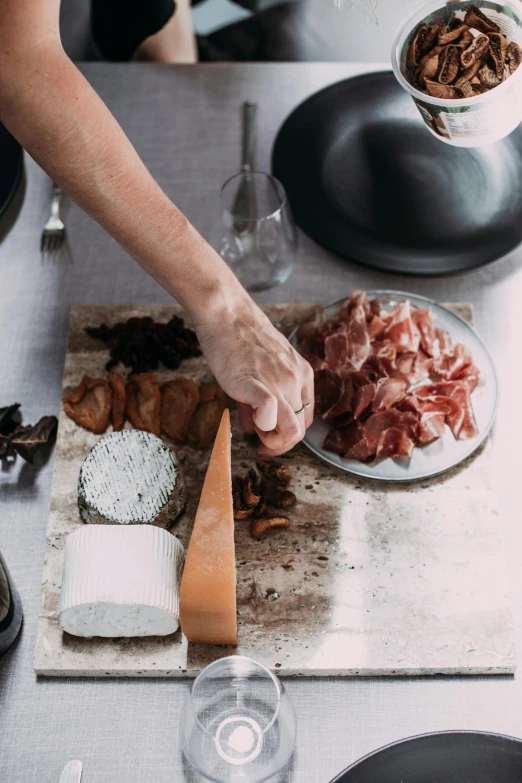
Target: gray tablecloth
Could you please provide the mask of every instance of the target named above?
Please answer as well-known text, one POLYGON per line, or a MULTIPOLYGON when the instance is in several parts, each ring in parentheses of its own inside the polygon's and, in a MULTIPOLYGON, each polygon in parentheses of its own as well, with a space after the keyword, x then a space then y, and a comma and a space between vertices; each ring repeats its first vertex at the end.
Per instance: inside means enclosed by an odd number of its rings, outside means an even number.
MULTIPOLYGON (((0 545, 23 599, 26 621, 19 644, 0 664, 0 782, 5 783, 57 783, 62 766, 71 758, 83 759, 85 783, 164 783, 192 778, 181 760, 178 738, 179 709, 188 685, 183 682, 140 680, 132 681, 35 680, 33 654, 53 460, 37 469, 21 464, 0 474, 0 545)), ((167 67, 148 65, 87 65, 82 70, 118 118, 156 179, 206 236, 212 239, 218 215, 218 186, 239 167, 239 103, 246 98, 258 101, 260 108, 259 166, 268 170, 271 142, 284 116, 308 93, 369 66, 299 64, 167 67)), ((39 255, 39 234, 49 211, 50 181, 27 157, 25 194, 2 225, 4 234, 11 219, 16 222, 0 244, 0 405, 20 400, 27 421, 58 411, 69 307, 74 303, 168 302, 168 296, 94 223, 74 205, 68 206, 67 223, 73 265, 41 265, 39 255)), ((522 687, 520 678, 446 678, 289 681, 288 687, 299 714, 298 748, 293 766, 282 778, 303 783, 325 783, 350 762, 384 743, 421 732, 448 729, 482 729, 522 736, 522 687)), ((471 301, 475 307, 478 326, 497 361, 502 389, 502 405, 495 434, 497 476, 519 648, 522 625, 522 585, 520 574, 522 536, 518 499, 522 422, 520 414, 520 303, 522 299, 521 252, 476 272, 444 280, 393 277, 359 268, 330 255, 302 236, 298 267, 289 282, 259 298, 265 301, 331 300, 356 286, 401 288, 442 300, 471 301)))

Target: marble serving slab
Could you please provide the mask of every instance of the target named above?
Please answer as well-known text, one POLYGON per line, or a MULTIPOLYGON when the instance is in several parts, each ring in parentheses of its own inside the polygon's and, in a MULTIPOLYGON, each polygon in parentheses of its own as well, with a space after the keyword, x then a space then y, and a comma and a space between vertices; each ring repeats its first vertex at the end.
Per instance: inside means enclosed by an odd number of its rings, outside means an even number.
MULTIPOLYGON (((236 652, 253 657, 280 674, 290 676, 414 675, 439 674, 506 674, 516 670, 516 656, 499 514, 492 479, 492 450, 489 442, 457 469, 426 481, 402 485, 377 483, 349 475, 324 463, 301 445, 284 458, 292 468, 298 503, 291 511, 292 527, 259 542, 250 536, 248 522, 236 522, 239 643, 237 649, 189 644, 180 632, 168 637, 128 639, 79 639, 60 631, 57 614, 66 536, 82 525, 77 510, 77 479, 81 462, 98 437, 79 427, 61 412, 60 416, 47 537, 35 663, 36 673, 49 676, 135 676, 191 677, 216 658, 236 652)), ((63 386, 64 396, 84 375, 101 376, 109 354, 103 344, 88 337, 83 328, 148 315, 165 322, 178 310, 167 306, 73 307, 63 386)), ((184 514, 171 530, 186 547, 210 453, 175 445, 188 484, 188 504, 184 514)), ((233 471, 240 472, 255 464, 255 449, 241 434, 237 412, 233 411, 233 471)), ((310 304, 266 306, 267 315, 286 333, 309 312, 310 304)), ((200 381, 211 378, 203 358, 186 360, 178 373, 200 381)), ((160 383, 178 374, 167 370, 158 372, 160 383)), ((462 305, 453 307, 470 320, 471 307, 462 305)))

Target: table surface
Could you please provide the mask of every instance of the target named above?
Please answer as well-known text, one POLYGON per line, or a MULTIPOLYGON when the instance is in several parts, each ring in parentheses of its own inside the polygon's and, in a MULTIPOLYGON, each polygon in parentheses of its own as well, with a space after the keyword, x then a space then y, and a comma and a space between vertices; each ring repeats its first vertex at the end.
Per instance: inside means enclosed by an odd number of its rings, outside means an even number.
MULTIPOLYGON (((181 758, 178 735, 181 705, 188 686, 186 682, 147 680, 37 680, 32 669, 52 468, 52 459, 37 469, 23 463, 0 474, 0 545, 22 597, 26 621, 18 645, 0 662, 0 780, 4 783, 57 783, 62 766, 72 757, 84 760, 84 783, 162 783, 196 779, 181 758)), ((280 124, 295 104, 327 84, 379 65, 306 64, 179 66, 89 64, 81 69, 114 113, 156 179, 208 239, 213 240, 218 219, 218 188, 238 168, 240 140, 239 105, 245 98, 259 102, 259 167, 268 171, 272 141, 280 124)), ((20 400, 27 422, 58 411, 70 304, 165 303, 170 299, 95 223, 71 203, 66 219, 73 264, 40 264, 38 239, 49 209, 50 180, 27 156, 25 186, 0 228, 0 405, 20 400)), ((383 744, 420 733, 447 729, 484 730, 522 736, 522 676, 432 678, 287 681, 300 720, 297 753, 280 780, 325 783, 349 763, 383 744)), ((522 581, 519 574, 522 533, 516 500, 522 423, 518 402, 521 379, 518 338, 522 288, 521 251, 472 273, 447 279, 402 278, 359 268, 326 252, 302 236, 297 270, 286 284, 259 297, 259 301, 329 301, 356 287, 404 289, 440 300, 473 302, 478 327, 497 363, 501 385, 501 406, 495 433, 495 461, 518 646, 522 650, 522 581)))

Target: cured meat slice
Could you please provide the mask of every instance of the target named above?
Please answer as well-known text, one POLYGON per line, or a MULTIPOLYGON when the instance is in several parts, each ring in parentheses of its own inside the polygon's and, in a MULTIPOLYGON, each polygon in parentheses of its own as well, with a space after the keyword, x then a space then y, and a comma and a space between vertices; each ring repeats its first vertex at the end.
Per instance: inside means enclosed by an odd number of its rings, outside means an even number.
POLYGON ((326 315, 324 307, 320 306, 315 306, 311 312, 300 325, 297 331, 296 338, 299 345, 308 350, 313 350, 316 346, 316 342, 318 339, 321 343, 321 328, 324 324, 326 320, 326 315))
POLYGON ((386 458, 390 458, 410 457, 413 451, 415 444, 413 440, 407 436, 403 430, 397 427, 390 427, 382 432, 377 448, 375 458, 375 462, 379 462, 386 458))
POLYGON ((357 305, 353 310, 351 314, 351 319, 346 326, 347 346, 347 360, 356 370, 360 369, 370 354, 371 348, 371 343, 366 321, 365 311, 362 305, 357 305))
POLYGON ((462 344, 457 344, 451 353, 447 352, 438 358, 433 360, 430 367, 430 376, 436 380, 453 380, 457 378, 463 370, 469 367, 473 363, 471 355, 467 347, 462 344))
POLYGON ((334 371, 338 370, 346 365, 349 347, 347 335, 345 331, 339 331, 326 337, 324 344, 325 361, 328 368, 334 371))
POLYGON ((421 309, 416 308, 412 310, 412 318, 420 333, 420 344, 424 352, 429 356, 437 359, 440 355, 440 343, 433 322, 431 308, 421 309))
POLYGON ((340 398, 336 404, 327 412, 326 417, 330 420, 353 412, 354 396, 354 389, 352 380, 350 374, 346 373, 342 378, 343 384, 343 390, 340 398))
POLYGON ((376 391, 376 386, 371 382, 360 387, 354 395, 353 406, 353 416, 355 420, 359 419, 362 415, 372 404, 376 391))
POLYGON ((432 411, 427 408, 423 408, 419 418, 419 437, 418 435, 419 444, 424 445, 436 440, 444 434, 446 417, 445 413, 439 409, 435 408, 432 411))
POLYGON ((386 322, 377 315, 373 315, 370 322, 368 324, 368 330, 371 340, 373 340, 382 334, 382 333, 386 327, 386 322))
POLYGON ((355 290, 347 300, 342 305, 336 317, 340 321, 346 321, 350 319, 357 308, 362 308, 365 319, 370 317, 371 313, 370 304, 366 292, 362 290, 355 290))
POLYGON ((383 432, 391 427, 396 427, 403 431, 411 440, 415 441, 418 431, 418 423, 417 418, 414 414, 407 412, 402 412, 395 409, 390 409, 375 414, 369 418, 365 425, 365 431, 364 433, 371 455, 376 453, 380 438, 383 432))
POLYGON ((439 343, 439 348, 441 354, 451 353, 453 346, 452 340, 448 332, 444 330, 436 328, 436 332, 439 343))
POLYGON ((378 382, 375 388, 375 392, 372 404, 372 411, 376 412, 390 408, 400 401, 405 395, 407 387, 407 383, 403 380, 398 378, 381 378, 378 382))
POLYGON ((322 447, 339 455, 343 456, 356 444, 360 441, 364 433, 364 426, 359 422, 353 422, 346 426, 338 429, 333 428, 329 431, 322 447))
POLYGON ((398 304, 396 309, 391 315, 391 319, 384 331, 383 336, 392 341, 400 352, 417 352, 420 344, 420 333, 412 318, 410 300, 406 300, 398 304))
POLYGON ((344 389, 343 380, 339 374, 329 369, 324 369, 315 372, 314 377, 315 407, 315 412, 319 415, 325 417, 329 410, 334 407, 341 397, 344 389))
POLYGON ((420 387, 415 391, 418 396, 435 400, 442 405, 445 398, 450 400, 444 404, 451 406, 451 411, 447 414, 446 419, 456 438, 462 440, 474 437, 478 434, 478 429, 472 408, 470 392, 469 388, 465 381, 446 381, 420 387))

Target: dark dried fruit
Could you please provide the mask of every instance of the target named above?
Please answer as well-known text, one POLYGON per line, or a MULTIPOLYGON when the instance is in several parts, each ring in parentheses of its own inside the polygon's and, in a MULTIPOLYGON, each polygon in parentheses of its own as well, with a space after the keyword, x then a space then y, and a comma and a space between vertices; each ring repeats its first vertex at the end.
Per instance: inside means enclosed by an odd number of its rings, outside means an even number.
POLYGON ((441 29, 439 32, 437 43, 443 46, 460 40, 465 31, 469 29, 466 25, 462 24, 461 25, 452 29, 445 30, 441 29))
POLYGON ((297 501, 296 495, 290 489, 285 489, 271 481, 267 480, 264 485, 263 492, 263 499, 269 504, 278 508, 289 508, 295 505, 297 501))
POLYGON ((435 55, 429 58, 418 70, 418 79, 420 84, 424 85, 426 79, 430 80, 434 80, 438 71, 439 67, 439 55, 435 55))
POLYGON ((175 441, 183 441, 187 436, 192 416, 197 407, 200 397, 199 389, 194 380, 184 377, 179 377, 164 384, 161 389, 161 430, 175 441))
POLYGON ((112 393, 110 385, 103 379, 84 376, 81 382, 63 401, 63 407, 66 414, 79 425, 97 434, 104 433, 108 425, 111 411, 112 393))
POLYGON ((429 32, 429 28, 425 23, 418 26, 413 35, 408 49, 407 58, 407 68, 414 68, 419 64, 429 32))
POLYGON ((489 88, 497 86, 500 82, 495 73, 489 66, 485 65, 478 71, 478 75, 481 83, 489 88))
POLYGON ((469 27, 489 34, 491 32, 500 32, 498 25, 491 20, 476 6, 474 4, 468 11, 463 22, 469 27))
POLYGON ((522 50, 520 46, 515 42, 510 42, 507 47, 505 56, 506 62, 509 68, 510 74, 513 74, 516 69, 518 68, 522 61, 522 50))
POLYGON ((112 397, 110 419, 114 431, 120 431, 123 427, 125 420, 126 396, 125 384, 123 379, 119 374, 112 372, 108 372, 107 379, 112 391, 112 397))
POLYGON ((437 81, 441 84, 445 85, 449 84, 455 80, 459 71, 461 48, 454 45, 448 45, 439 56, 439 68, 437 76, 437 81))
POLYGON ((159 436, 161 428, 160 423, 160 413, 161 397, 156 375, 152 373, 142 373, 129 376, 126 391, 126 413, 135 428, 149 432, 159 436))
POLYGON ((216 436, 224 409, 227 407, 227 399, 226 395, 220 387, 214 383, 208 383, 201 386, 199 390, 199 403, 190 420, 188 435, 189 443, 196 448, 204 448, 211 444, 216 436))
POLYGON ((459 97, 455 88, 449 85, 445 85, 435 81, 427 80, 425 82, 427 91, 430 96, 442 99, 455 99, 459 97))
POLYGON ((103 341, 109 346, 111 358, 105 368, 109 371, 120 362, 137 374, 157 369, 161 361, 167 369, 177 369, 183 359, 200 355, 201 351, 194 331, 185 327, 183 319, 175 316, 167 323, 157 323, 151 317, 133 318, 110 327, 104 324, 98 327, 89 327, 85 330, 89 336, 103 341))
POLYGON ((12 405, 0 408, 0 435, 6 436, 12 434, 20 424, 21 420, 21 416, 19 412, 21 407, 20 403, 14 403, 12 405))
POLYGON ((268 479, 274 482, 284 488, 288 487, 291 481, 292 475, 290 468, 285 464, 265 459, 263 459, 256 462, 258 470, 268 479))
POLYGON ((459 86, 455 85, 454 89, 456 89, 459 93, 459 97, 464 98, 468 98, 473 96, 473 89, 469 81, 463 81, 459 86))
MULTIPOLYGON (((458 79, 454 83, 454 87, 460 87, 463 83, 467 81, 472 83, 479 70, 481 66, 481 61, 477 60, 468 68, 461 72, 461 74, 458 79)), ((478 77, 476 81, 479 81, 478 77)))
POLYGON ((461 64, 464 69, 468 69, 478 61, 481 61, 486 52, 487 52, 490 41, 487 35, 479 34, 472 42, 469 47, 462 52, 460 59, 461 64))
POLYGON ((490 56, 495 66, 495 71, 497 78, 501 81, 503 80, 504 72, 504 61, 502 41, 499 33, 491 33, 489 36, 489 50, 490 56))
POLYGON ((425 53, 430 52, 436 43, 438 38, 439 32, 439 26, 436 24, 432 24, 434 25, 429 26, 427 34, 422 48, 422 52, 425 53))
POLYGON ((44 416, 35 425, 21 428, 21 431, 14 433, 11 438, 11 445, 20 456, 31 464, 38 449, 47 444, 56 430, 58 422, 56 416, 44 416))
POLYGON ((290 527, 291 521, 286 517, 271 517, 267 518, 252 519, 250 531, 253 537, 260 539, 272 531, 290 527))
POLYGON ((249 517, 253 510, 246 505, 243 500, 243 480, 241 476, 235 475, 232 480, 233 513, 235 518, 240 520, 249 517))
POLYGON ((473 91, 474 95, 480 95, 490 91, 491 88, 481 83, 478 84, 474 83, 473 86, 473 91))

